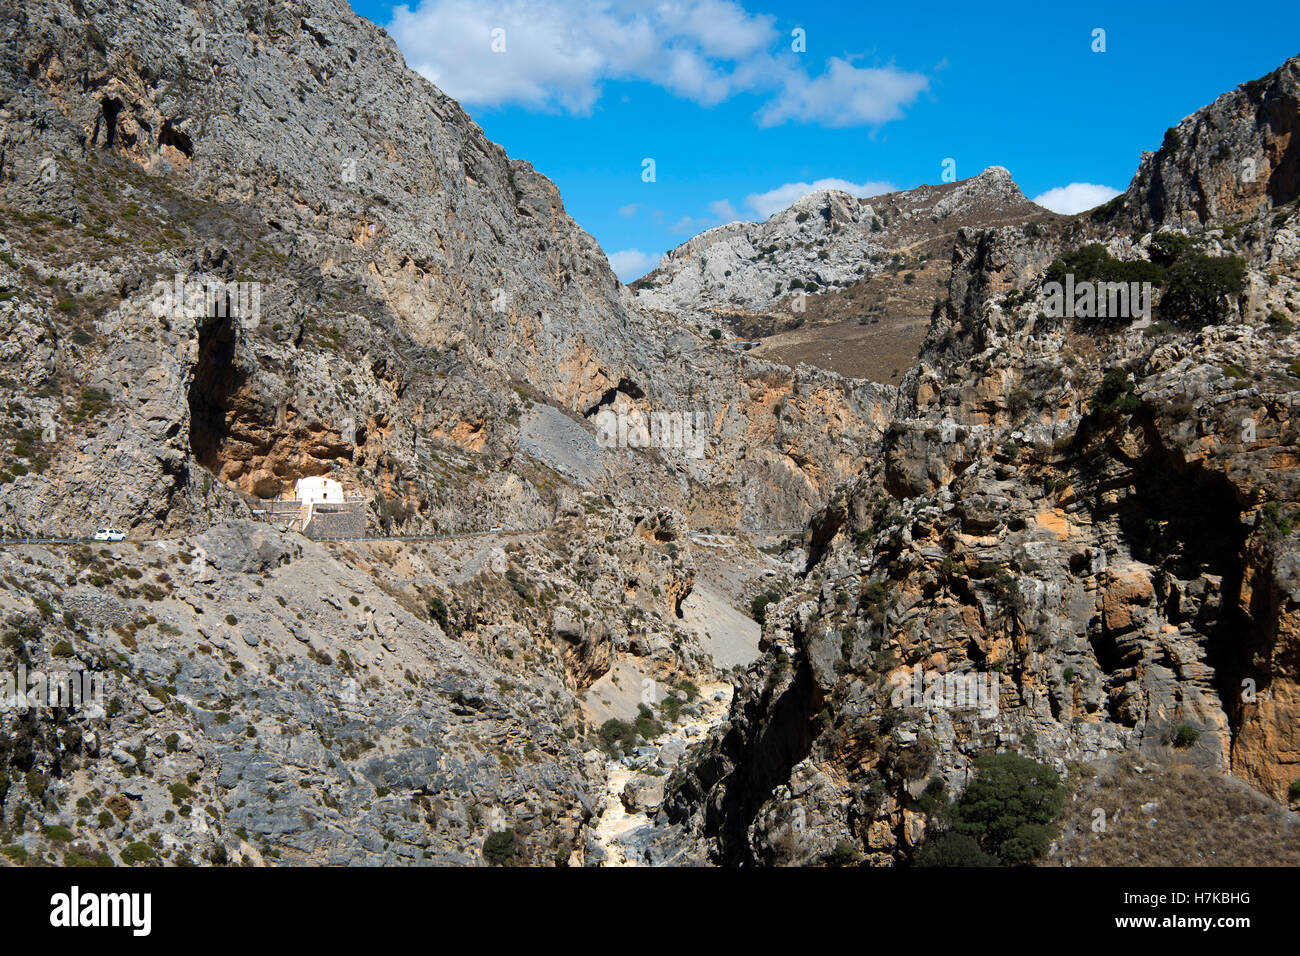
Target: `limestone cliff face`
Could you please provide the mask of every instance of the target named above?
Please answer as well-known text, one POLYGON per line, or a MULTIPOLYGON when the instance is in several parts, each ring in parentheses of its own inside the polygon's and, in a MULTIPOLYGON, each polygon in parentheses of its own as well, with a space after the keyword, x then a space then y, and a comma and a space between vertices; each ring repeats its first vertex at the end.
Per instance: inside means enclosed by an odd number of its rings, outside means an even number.
POLYGON ((1144 154, 1139 169, 1127 191, 1095 214, 1099 220, 1114 216, 1134 230, 1152 230, 1162 226, 1204 227, 1242 222, 1295 200, 1300 194, 1300 58, 1293 58, 1266 76, 1243 84, 1169 129, 1158 151, 1144 154))
POLYGON ((47 394, 23 413, 33 424, 47 413, 68 433, 74 397, 89 388, 106 396, 97 435, 78 435, 84 450, 3 503, 7 524, 51 533, 87 519, 64 503, 99 487, 97 519, 147 527, 183 523, 210 507, 207 472, 221 494, 276 497, 301 476, 335 471, 374 504, 371 525, 426 530, 506 521, 534 527, 549 517, 529 475, 511 472, 520 419, 532 403, 548 404, 581 421, 617 400, 642 413, 700 414, 713 424, 703 458, 598 455, 592 465, 615 488, 649 469, 666 504, 709 501, 705 521, 770 527, 804 520, 877 437, 893 396, 889 390, 733 357, 674 318, 648 313, 616 279, 594 240, 571 221, 553 184, 485 138, 457 104, 406 68, 390 39, 338 0, 191 8, 163 0, 125 16, 112 4, 40 2, 18 5, 3 20, 4 42, 18 53, 4 61, 4 167, 0 187, 12 209, 47 221, 12 231, 4 281, 17 293, 3 320, 25 362, 15 377, 47 394), (261 289, 258 316, 156 315, 159 281, 170 285, 178 274, 190 281, 252 283, 261 289), (791 397, 775 431, 768 387, 778 379, 791 397), (845 425, 833 438, 822 425, 823 412, 845 425), (492 476, 485 482, 462 481, 467 466, 492 476), (57 255, 33 242, 42 234, 56 240, 57 255))
POLYGON ((0 13, 0 117, 0 531, 61 536, 119 523, 138 540, 113 548, 4 550, 0 590, 0 669, 77 662, 112 681, 103 713, 52 711, 0 720, 0 830, 26 853, 51 853, 44 827, 78 827, 77 855, 121 854, 147 837, 168 861, 479 862, 487 834, 510 827, 523 863, 589 863, 603 762, 578 697, 630 667, 668 684, 720 676, 683 610, 697 582, 691 530, 804 526, 798 581, 767 613, 763 658, 740 677, 729 720, 673 773, 650 858, 811 864, 856 853, 875 863, 905 863, 930 830, 932 785, 958 793, 980 753, 1015 748, 1069 773, 1124 753, 1238 777, 1279 801, 1300 773, 1300 572, 1297 408, 1300 224, 1295 211, 1295 60, 1184 121, 1113 206, 1068 221, 1030 208, 1004 171, 869 201, 818 193, 761 225, 726 226, 689 242, 634 294, 620 285, 546 179, 489 142, 456 104, 406 69, 391 41, 336 0, 207 4, 26 0, 0 13), (950 275, 915 364, 897 387, 747 356, 702 334, 699 311, 769 309, 794 280, 836 290, 874 272, 885 241, 939 243, 950 275), (1241 280, 1228 291, 1182 288, 1214 320, 1188 324, 1164 288, 1152 326, 1103 328, 1050 314, 1043 280, 1057 257, 1095 241, 1127 267, 1146 268, 1170 252, 1169 228, 1241 280), (465 543, 316 545, 245 519, 301 477, 326 473, 366 500, 372 532, 524 531, 465 543), (599 415, 698 414, 707 425, 701 449, 604 447, 597 439, 599 415), (916 670, 979 676, 988 708, 914 706, 894 694, 916 670), (226 290, 195 308, 176 296, 178 278, 226 290), (1228 175, 1245 158, 1257 160, 1253 181, 1228 175))
POLYGON ((1101 765, 1124 753, 1233 775, 1285 805, 1300 770, 1296 741, 1296 518, 1300 516, 1300 385, 1294 322, 1300 311, 1300 259, 1282 130, 1296 67, 1294 60, 1260 83, 1221 99, 1179 127, 1199 131, 1197 146, 1146 160, 1121 208, 1152 209, 1151 172, 1170 162, 1161 210, 1124 228, 1085 217, 1045 230, 1037 226, 963 230, 956 239, 948 300, 936 311, 918 363, 904 379, 880 460, 815 516, 804 536, 810 562, 801 586, 767 612, 766 657, 740 684, 729 721, 669 791, 662 820, 703 836, 717 861, 727 863, 806 864, 853 856, 877 864, 907 862, 926 837, 936 793, 960 793, 978 754, 1009 748, 1053 765, 1075 786, 1085 765, 1101 765), (1171 284, 1158 293, 1154 320, 1143 330, 1053 316, 1044 297, 1044 274, 1057 256, 1092 240, 1121 261, 1155 259, 1151 224, 1192 227, 1188 242, 1204 256, 1241 259, 1240 289, 1220 299, 1221 319, 1200 329, 1179 319, 1171 284), (1222 191, 1196 208, 1172 182, 1207 182, 1201 159, 1218 151, 1215 129, 1239 142, 1273 143, 1271 183, 1238 203, 1222 191), (900 697, 912 674, 976 677, 994 691, 990 708, 900 697), (1225 116, 1252 105, 1236 134, 1227 131, 1225 116))
POLYGON ((571 222, 552 184, 487 140, 456 104, 405 68, 390 40, 339 2, 121 5, 33 0, 0 13, 0 366, 0 536, 82 536, 111 523, 134 539, 106 549, 5 545, 0 600, 0 669, 69 667, 109 673, 105 706, 0 718, 0 836, 32 855, 60 852, 114 860, 143 839, 166 862, 477 863, 492 831, 512 830, 520 863, 585 864, 604 766, 578 698, 602 677, 630 666, 670 685, 719 673, 681 610, 694 585, 691 529, 796 526, 855 471, 886 425, 896 391, 811 368, 791 369, 723 351, 674 318, 648 313, 613 276, 594 241, 571 222), (305 476, 330 474, 365 501, 370 533, 506 532, 466 541, 318 546, 249 519, 305 476), (593 422, 602 412, 698 414, 707 426, 698 458, 678 448, 603 447, 593 422), (41 827, 74 829, 75 847, 53 847, 41 827))

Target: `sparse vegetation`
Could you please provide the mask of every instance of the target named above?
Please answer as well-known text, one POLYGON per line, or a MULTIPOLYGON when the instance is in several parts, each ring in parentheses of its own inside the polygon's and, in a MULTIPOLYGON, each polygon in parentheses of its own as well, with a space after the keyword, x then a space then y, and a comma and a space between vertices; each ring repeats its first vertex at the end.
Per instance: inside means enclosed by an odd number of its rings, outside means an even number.
POLYGON ((1136 410, 1140 404, 1134 384, 1127 373, 1120 369, 1112 368, 1105 373, 1102 381, 1091 398, 1090 409, 1096 414, 1103 416, 1113 416, 1129 414, 1136 410))
POLYGON ((769 590, 753 598, 751 602, 751 617, 760 624, 764 624, 766 617, 766 610, 769 605, 780 600, 781 596, 779 593, 773 590, 769 590))
POLYGON ((974 763, 975 776, 959 799, 940 815, 949 824, 928 850, 918 853, 917 862, 922 865, 1022 865, 1041 857, 1047 850, 1056 832, 1052 826, 1064 807, 1067 792, 1056 772, 1050 767, 1014 753, 998 753, 977 758, 974 763))
POLYGON ((490 833, 484 841, 482 852, 483 856, 491 865, 498 866, 508 865, 518 855, 518 840, 514 830, 508 828, 490 833))

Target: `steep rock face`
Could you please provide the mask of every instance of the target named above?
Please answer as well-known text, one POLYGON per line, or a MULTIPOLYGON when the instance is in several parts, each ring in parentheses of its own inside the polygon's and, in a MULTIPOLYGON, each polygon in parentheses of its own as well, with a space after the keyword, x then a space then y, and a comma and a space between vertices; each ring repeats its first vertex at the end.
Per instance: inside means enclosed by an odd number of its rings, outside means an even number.
POLYGON ((678 453, 597 455, 590 466, 611 489, 631 486, 670 507, 701 500, 701 521, 785 526, 805 519, 878 436, 893 394, 810 370, 778 368, 723 352, 673 318, 650 314, 616 281, 594 241, 570 220, 552 183, 490 142, 455 103, 407 69, 388 37, 335 0, 308 3, 219 5, 195 12, 177 2, 150 3, 124 17, 109 4, 29 3, 5 14, 3 195, 20 216, 47 217, 14 224, 4 279, 14 296, 2 320, 18 344, 12 378, 46 394, 23 409, 24 429, 49 416, 67 436, 79 394, 91 389, 104 430, 82 436, 84 456, 61 460, 4 503, 7 523, 30 533, 67 531, 86 516, 65 505, 96 486, 96 518, 144 528, 184 524, 213 506, 240 508, 226 490, 261 499, 286 494, 302 476, 335 473, 371 503, 371 526, 422 530, 546 523, 552 506, 514 460, 520 417, 539 401, 582 421, 604 409, 699 416, 710 425, 706 454, 692 461, 678 453), (159 289, 175 279, 257 285, 261 307, 243 315, 168 313, 158 322, 159 289), (791 396, 776 430, 770 419, 778 392, 791 396), (832 437, 822 425, 826 414, 845 427, 832 437), (487 482, 465 482, 466 469, 490 473, 487 482), (164 507, 151 501, 157 487, 168 488, 164 507))
POLYGON ((1034 229, 1050 229, 1062 218, 1027 201, 1004 168, 991 167, 972 179, 860 199, 836 190, 812 193, 761 223, 735 223, 707 231, 667 254, 659 268, 633 285, 642 304, 673 311, 720 340, 722 345, 793 367, 809 364, 847 376, 895 385, 913 363, 937 301, 928 292, 947 284, 955 241, 963 228, 1032 223, 1034 229))
POLYGON ((1159 151, 1144 154, 1139 169, 1127 191, 1096 213, 1098 220, 1116 216, 1135 231, 1153 231, 1161 227, 1200 227, 1238 223, 1293 201, 1300 195, 1300 66, 1300 58, 1292 58, 1270 74, 1236 88, 1168 130, 1159 151))
POLYGON ((493 146, 454 103, 404 68, 390 40, 339 2, 220 4, 196 12, 181 4, 25 3, 0 13, 0 377, 7 397, 0 429, 0 533, 79 536, 107 523, 125 528, 134 540, 107 548, 4 546, 3 666, 78 667, 109 675, 107 708, 42 709, 0 721, 0 835, 33 855, 59 857, 42 827, 73 828, 77 855, 125 860, 146 840, 167 861, 477 862, 490 832, 512 829, 520 863, 590 863, 589 823, 605 771, 579 697, 622 664, 666 685, 717 678, 718 669, 682 611, 695 582, 690 531, 701 526, 794 527, 818 506, 878 442, 895 400, 894 389, 723 352, 675 319, 646 312, 612 276, 595 242, 568 219, 553 184, 493 146), (317 546, 251 518, 303 477, 330 474, 366 503, 368 531, 407 534, 507 530, 466 541, 317 546), (704 426, 699 457, 677 447, 608 447, 597 440, 602 413, 698 415, 704 426))
POLYGON ((904 379, 880 460, 814 517, 805 535, 809 570, 789 597, 767 609, 766 656, 739 684, 730 719, 668 790, 661 821, 679 845, 703 846, 721 863, 803 864, 855 858, 878 864, 907 862, 927 837, 939 799, 964 789, 975 757, 998 750, 1019 751, 1056 767, 1071 786, 1123 754, 1213 775, 1229 773, 1284 805, 1300 772, 1294 737, 1296 678, 1294 558, 1300 492, 1296 316, 1300 314, 1295 208, 1266 201, 1237 229, 1212 217, 1188 238, 1200 255, 1242 259, 1241 289, 1220 298, 1222 321, 1201 328, 1156 301, 1156 322, 1142 330, 1051 315, 1043 295, 1044 272, 1058 255, 1091 239, 1125 262, 1154 256, 1154 236, 1080 220, 1046 231, 1036 226, 962 230, 955 242, 948 301, 935 314, 918 363, 904 379), (916 698, 935 676, 984 681, 985 701, 916 698))
POLYGON ((127 861, 143 841, 167 863, 480 864, 486 836, 509 828, 517 840, 515 863, 567 866, 587 862, 587 831, 603 780, 584 744, 588 731, 577 697, 619 657, 636 657, 642 669, 670 681, 712 671, 678 621, 673 596, 689 588, 694 572, 689 553, 648 546, 632 530, 635 515, 570 515, 545 535, 428 544, 404 542, 326 546, 252 522, 225 522, 185 541, 157 540, 141 547, 7 548, 0 557, 1 664, 7 673, 87 673, 100 688, 73 706, 48 707, 35 695, 19 708, 8 701, 0 725, 0 832, 27 855, 127 861), (72 845, 52 843, 46 834, 58 826, 76 835, 72 845))

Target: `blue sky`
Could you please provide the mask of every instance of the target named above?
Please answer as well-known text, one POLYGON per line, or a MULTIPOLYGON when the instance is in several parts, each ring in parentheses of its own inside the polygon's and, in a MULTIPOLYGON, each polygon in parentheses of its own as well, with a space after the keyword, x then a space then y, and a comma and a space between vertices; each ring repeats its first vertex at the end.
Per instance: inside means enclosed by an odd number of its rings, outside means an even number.
POLYGON ((407 5, 351 0, 354 10, 390 31, 409 64, 457 98, 488 136, 556 182, 571 216, 595 236, 625 281, 648 271, 661 253, 710 226, 735 219, 761 219, 822 180, 864 194, 940 181, 944 159, 954 159, 958 178, 972 177, 989 165, 1005 165, 1029 198, 1053 192, 1044 202, 1068 213, 1097 204, 1128 184, 1143 150, 1157 148, 1166 128, 1241 82, 1258 77, 1300 52, 1300 4, 1269 5, 1266 15, 1234 16, 1202 0, 1137 10, 1130 3, 1016 4, 773 2, 766 0, 673 0, 638 4, 621 0, 412 0, 407 5), (654 181, 646 181, 645 159, 654 159, 654 181))

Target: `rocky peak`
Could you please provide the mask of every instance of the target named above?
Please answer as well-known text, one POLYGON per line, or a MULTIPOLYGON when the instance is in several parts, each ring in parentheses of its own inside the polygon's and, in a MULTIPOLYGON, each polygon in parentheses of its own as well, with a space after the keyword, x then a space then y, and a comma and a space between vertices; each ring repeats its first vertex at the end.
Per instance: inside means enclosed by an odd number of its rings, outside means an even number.
POLYGON ((1244 83, 1167 130, 1158 151, 1144 153, 1138 170, 1126 192, 1093 214, 1097 220, 1126 224, 1139 231, 1154 231, 1163 227, 1202 228, 1242 221, 1294 201, 1300 194, 1300 57, 1295 57, 1259 79, 1244 83))
POLYGON ((633 285, 641 301, 653 308, 704 318, 714 310, 738 309, 756 311, 772 307, 792 288, 805 287, 812 291, 842 288, 880 272, 890 252, 926 236, 951 233, 963 225, 977 225, 1012 214, 1031 215, 1039 208, 1029 204, 1004 167, 994 166, 968 180, 863 198, 838 190, 818 190, 805 195, 762 222, 735 222, 705 231, 665 255, 659 267, 633 285))
POLYGON ((931 303, 919 290, 945 283, 957 230, 1054 216, 1027 200, 1004 167, 992 166, 970 179, 863 198, 837 190, 820 190, 807 194, 761 223, 732 223, 706 231, 666 254, 657 269, 633 285, 640 303, 682 316, 705 332, 715 328, 759 344, 754 354, 793 366, 806 362, 848 375, 896 384, 902 369, 914 359, 930 315, 931 303))

